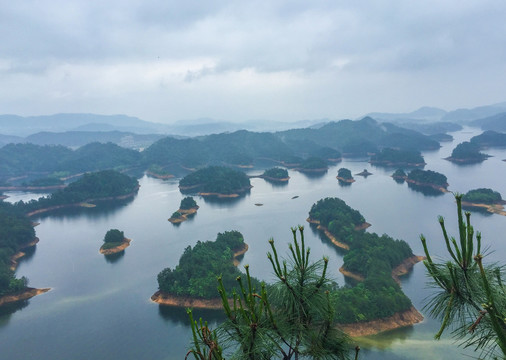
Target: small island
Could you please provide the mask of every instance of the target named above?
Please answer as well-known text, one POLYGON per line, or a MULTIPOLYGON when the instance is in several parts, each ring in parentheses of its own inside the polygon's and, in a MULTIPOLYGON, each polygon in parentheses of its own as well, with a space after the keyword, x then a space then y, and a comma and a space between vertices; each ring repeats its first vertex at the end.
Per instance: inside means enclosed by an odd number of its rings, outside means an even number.
POLYGON ((464 194, 462 198, 462 206, 470 209, 477 208, 482 208, 489 212, 498 214, 506 216, 506 211, 504 211, 504 204, 506 203, 502 198, 501 194, 498 192, 488 188, 480 188, 471 190, 464 194))
POLYGON ((452 152, 451 156, 445 159, 454 163, 459 164, 473 164, 481 162, 485 160, 490 156, 479 151, 479 146, 474 143, 468 142, 464 142, 457 145, 455 149, 452 152))
POLYGON ((186 221, 188 217, 195 214, 199 208, 199 207, 193 197, 186 197, 181 200, 179 209, 171 215, 171 217, 167 220, 173 224, 177 224, 186 221))
POLYGON ((374 155, 370 158, 370 163, 376 165, 380 166, 395 167, 423 167, 425 163, 424 159, 420 152, 416 151, 402 150, 398 150, 390 148, 384 148, 378 153, 374 155))
MULTIPOLYGON (((197 242, 194 247, 188 246, 181 257, 178 264, 174 269, 168 268, 161 271, 157 277, 159 289, 150 299, 158 304, 186 307, 215 308, 222 309, 222 302, 216 289, 217 285, 216 279, 220 277, 228 293, 231 294, 233 289, 240 292, 236 278, 243 275, 237 267, 238 262, 233 261, 239 256, 245 253, 248 248, 244 242, 242 234, 237 231, 228 231, 218 234, 215 241, 197 242)), ((260 283, 254 279, 254 287, 260 283)))
POLYGON ((350 170, 346 168, 340 168, 338 171, 338 175, 335 177, 339 180, 340 184, 341 182, 346 183, 351 183, 355 182, 350 170))
POLYGON ((394 180, 399 183, 405 183, 403 182, 407 179, 407 175, 404 171, 404 170, 399 168, 391 175, 394 180))
POLYGON ((447 177, 444 175, 435 171, 427 170, 414 169, 407 176, 406 180, 409 184, 413 184, 417 186, 422 187, 430 188, 437 191, 442 192, 448 192, 447 188, 449 185, 447 182, 447 177))
POLYGON ((286 169, 281 168, 277 167, 272 167, 274 168, 266 169, 263 174, 259 176, 259 177, 269 181, 287 183, 290 178, 286 169))
POLYGON ((102 254, 106 255, 110 255, 118 253, 125 250, 130 244, 131 240, 124 237, 124 232, 117 229, 110 229, 106 234, 103 239, 104 243, 101 247, 99 251, 102 254))
POLYGON ((309 157, 301 162, 299 166, 294 169, 296 170, 305 173, 324 173, 328 170, 328 166, 327 161, 321 158, 317 157, 309 157))
POLYGON ((358 176, 362 176, 366 178, 371 175, 373 174, 366 169, 365 168, 362 172, 355 174, 358 176))
POLYGON ((203 168, 191 173, 180 180, 179 185, 180 191, 184 193, 195 193, 201 196, 211 196, 223 198, 232 197, 237 197, 246 192, 252 187, 249 178, 245 173, 223 166, 212 166, 203 168))

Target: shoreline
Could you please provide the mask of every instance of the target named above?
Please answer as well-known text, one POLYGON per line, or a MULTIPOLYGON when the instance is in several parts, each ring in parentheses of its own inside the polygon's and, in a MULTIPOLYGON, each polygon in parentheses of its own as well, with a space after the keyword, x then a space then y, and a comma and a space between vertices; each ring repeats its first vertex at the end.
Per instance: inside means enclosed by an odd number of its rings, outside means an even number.
POLYGON ((26 288, 26 289, 20 292, 12 294, 5 295, 0 297, 0 306, 6 304, 23 300, 27 300, 33 297, 47 292, 51 290, 51 288, 44 288, 40 289, 32 288, 26 288))
POLYGON ((107 249, 103 249, 102 246, 99 250, 99 253, 105 255, 111 255, 122 251, 129 247, 132 240, 127 238, 124 238, 120 245, 116 246, 112 248, 107 249))
POLYGON ((499 203, 492 204, 476 203, 475 203, 463 201, 461 203, 463 207, 474 207, 485 208, 488 212, 501 215, 506 216, 506 212, 503 205, 499 203))
POLYGON ((340 181, 347 183, 352 183, 356 181, 355 179, 351 178, 352 179, 347 179, 342 177, 336 176, 336 178, 340 181))
POLYGON ((10 270, 14 271, 17 267, 19 263, 16 261, 26 255, 22 250, 36 245, 39 241, 39 237, 35 237, 31 242, 24 244, 20 247, 19 247, 17 252, 11 256, 10 261, 10 270))
POLYGON ((151 176, 151 177, 163 180, 168 180, 166 179, 174 178, 174 175, 170 174, 161 175, 151 171, 146 171, 146 175, 151 176))
POLYGON ((398 312, 389 317, 380 319, 373 320, 361 323, 343 324, 339 324, 339 328, 352 337, 357 337, 368 336, 378 334, 383 332, 414 325, 423 321, 424 319, 423 315, 412 305, 410 308, 404 311, 398 312))
POLYGON ((428 183, 424 183, 409 179, 407 176, 405 179, 406 182, 419 186, 424 187, 429 187, 434 189, 443 193, 446 193, 450 191, 448 189, 447 191, 448 184, 445 185, 447 186, 442 186, 434 184, 428 183))
POLYGON ((242 255, 243 255, 247 252, 249 248, 248 244, 244 243, 243 242, 243 246, 241 248, 235 249, 233 251, 233 265, 237 267, 240 263, 240 262, 237 258, 242 255))
POLYGON ((199 208, 199 206, 197 206, 187 209, 178 209, 177 212, 181 213, 181 217, 175 218, 169 218, 168 221, 174 224, 182 223, 183 222, 187 220, 189 215, 196 214, 196 213, 199 208))
POLYGON ((345 250, 349 250, 350 249, 349 245, 346 244, 337 239, 333 234, 331 234, 329 230, 325 227, 321 225, 319 220, 315 220, 309 217, 305 220, 308 222, 317 225, 317 230, 320 230, 325 233, 325 234, 332 243, 336 246, 340 248, 345 250))
POLYGON ((370 164, 375 165, 390 167, 422 167, 426 165, 426 163, 425 162, 421 163, 411 163, 401 162, 381 161, 369 161, 370 164))

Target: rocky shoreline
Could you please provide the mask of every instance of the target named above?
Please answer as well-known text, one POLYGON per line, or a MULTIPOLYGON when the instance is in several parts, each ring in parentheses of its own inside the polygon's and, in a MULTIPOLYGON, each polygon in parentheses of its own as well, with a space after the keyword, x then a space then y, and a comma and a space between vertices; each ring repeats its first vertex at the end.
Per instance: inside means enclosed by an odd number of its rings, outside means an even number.
POLYGON ((26 288, 26 289, 20 292, 12 294, 5 295, 0 297, 0 306, 6 304, 23 300, 26 300, 38 295, 45 293, 51 290, 50 288, 37 289, 35 288, 26 288))
POLYGON ((124 238, 122 242, 118 245, 112 248, 104 249, 101 247, 99 251, 101 254, 106 255, 111 255, 120 252, 124 250, 129 246, 130 246, 130 242, 133 240, 126 238, 124 238))

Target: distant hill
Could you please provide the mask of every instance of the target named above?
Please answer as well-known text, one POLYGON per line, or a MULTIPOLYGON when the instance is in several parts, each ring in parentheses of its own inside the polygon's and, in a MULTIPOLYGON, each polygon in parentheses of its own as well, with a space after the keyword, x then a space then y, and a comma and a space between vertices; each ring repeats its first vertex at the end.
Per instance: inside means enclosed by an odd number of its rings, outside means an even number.
POLYGON ((417 121, 421 120, 430 121, 439 121, 446 113, 446 111, 442 109, 433 107, 422 107, 417 110, 407 113, 386 113, 376 112, 370 113, 366 115, 376 120, 381 121, 396 121, 400 120, 405 121, 417 121))
POLYGON ((492 116, 487 117, 472 121, 471 125, 479 127, 483 130, 491 130, 501 132, 506 132, 506 111, 492 116))
POLYGON ((476 107, 471 109, 458 109, 447 113, 441 120, 446 121, 464 123, 468 123, 474 120, 481 119, 493 116, 500 113, 506 112, 506 102, 499 103, 485 106, 476 107))

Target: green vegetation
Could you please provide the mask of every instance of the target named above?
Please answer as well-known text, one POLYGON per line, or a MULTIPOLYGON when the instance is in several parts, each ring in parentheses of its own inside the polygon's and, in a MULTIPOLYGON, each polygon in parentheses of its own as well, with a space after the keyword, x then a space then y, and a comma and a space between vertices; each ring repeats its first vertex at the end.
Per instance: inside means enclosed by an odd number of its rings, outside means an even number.
POLYGON ((431 285, 438 290, 429 300, 426 306, 429 310, 431 315, 441 321, 441 328, 434 338, 439 339, 446 329, 451 328, 455 337, 466 347, 472 347, 481 352, 480 358, 500 359, 506 357, 506 288, 503 283, 504 273, 504 265, 484 265, 481 244, 481 233, 477 232, 474 239, 475 232, 470 222, 470 212, 462 213, 462 194, 455 195, 457 206, 458 230, 459 234, 457 239, 449 236, 446 229, 444 219, 439 216, 439 222, 442 229, 443 236, 450 259, 443 263, 435 263, 430 255, 425 237, 421 234, 421 239, 427 259, 424 263, 431 281, 431 285))
POLYGON ((108 230, 103 240, 106 243, 119 243, 124 241, 124 232, 117 229, 112 229, 108 230))
POLYGON ((280 259, 273 239, 269 240, 272 250, 268 255, 277 281, 268 288, 263 282, 260 286, 252 281, 249 271, 249 267, 245 265, 246 279, 238 277, 236 282, 240 291, 229 292, 224 284, 223 278, 219 277, 219 289, 226 318, 225 322, 219 326, 218 331, 210 331, 206 323, 194 321, 191 310, 188 310, 192 327, 193 345, 188 355, 192 354, 196 360, 213 359, 218 360, 225 359, 222 344, 230 345, 234 352, 231 357, 237 359, 297 359, 302 358, 323 359, 347 359, 350 348, 348 337, 335 327, 336 306, 333 297, 329 295, 330 282, 326 275, 328 264, 327 257, 312 264, 309 258, 310 252, 304 243, 303 228, 299 226, 301 241, 297 240, 296 229, 292 229, 294 241, 289 246, 291 257, 286 260, 280 259), (233 306, 227 301, 230 294, 233 298, 233 306))
POLYGON ((77 204, 83 202, 111 198, 128 195, 136 191, 139 185, 137 180, 125 175, 112 170, 105 170, 94 173, 88 173, 78 180, 70 184, 65 188, 57 191, 46 197, 39 198, 38 200, 32 200, 26 203, 22 201, 15 205, 26 213, 41 209, 62 205, 77 204))
POLYGON ((455 149, 453 150, 451 155, 448 160, 460 163, 471 163, 480 162, 486 159, 489 156, 479 151, 479 147, 474 143, 468 142, 464 142, 457 145, 455 149))
POLYGON ((170 218, 173 219, 178 219, 182 217, 184 215, 178 211, 174 211, 176 212, 173 212, 170 218))
POLYGON ((289 177, 288 172, 287 170, 282 168, 276 167, 265 170, 261 177, 267 178, 276 179, 286 179, 289 177))
POLYGON ((25 277, 17 279, 10 267, 10 260, 12 256, 27 244, 35 239, 35 233, 31 221, 25 216, 13 205, 0 201, 0 296, 17 292, 26 288, 28 281, 25 277))
POLYGON ((167 176, 171 175, 169 171, 163 167, 159 165, 155 164, 153 164, 148 167, 148 171, 156 175, 163 176, 167 176))
POLYGON ((249 178, 243 172, 237 171, 227 167, 219 166, 211 166, 196 171, 186 176, 180 180, 179 185, 181 190, 185 191, 186 188, 192 191, 204 193, 231 194, 243 193, 251 187, 249 178))
POLYGON ((462 201, 473 203, 482 204, 496 204, 502 202, 502 198, 500 193, 491 189, 487 188, 481 188, 477 189, 471 190, 462 196, 462 201))
POLYGON ((447 178, 445 175, 434 171, 428 170, 413 169, 407 176, 407 181, 413 182, 419 185, 432 185, 444 188, 448 187, 447 178))
POLYGON ((64 185, 64 182, 58 178, 54 177, 46 177, 48 178, 43 178, 35 179, 27 183, 23 183, 22 185, 25 186, 36 187, 40 187, 59 186, 64 185))
POLYGON ((392 175, 393 178, 399 179, 403 179, 407 178, 407 174, 405 173, 403 169, 397 169, 392 175))
POLYGON ((399 150, 388 148, 384 148, 381 152, 372 156, 370 160, 371 164, 389 166, 400 166, 409 167, 420 166, 425 164, 424 159, 420 152, 408 150, 399 150))
POLYGON ((328 166, 327 161, 323 160, 322 158, 314 157, 309 157, 311 158, 304 159, 300 165, 298 166, 298 170, 303 171, 314 171, 327 170, 328 166))
POLYGON ((240 290, 237 283, 236 278, 242 274, 233 263, 234 251, 244 246, 244 242, 242 234, 237 231, 228 231, 223 233, 219 233, 215 241, 198 242, 194 247, 188 246, 181 257, 177 266, 173 269, 167 268, 161 271, 158 275, 159 290, 165 293, 178 296, 189 296, 196 298, 202 298, 209 299, 218 297, 216 289, 217 285, 216 278, 221 275, 222 282, 227 292, 232 293, 233 288, 238 293, 240 290))
POLYGON ((392 278, 391 273, 394 268, 413 255, 412 250, 406 242, 401 240, 396 240, 386 235, 379 236, 373 233, 367 233, 357 227, 365 222, 361 214, 347 205, 340 198, 325 198, 313 205, 309 213, 312 220, 316 220, 341 242, 349 245, 349 250, 344 257, 343 269, 362 276, 365 280, 354 287, 343 287, 332 293, 338 304, 339 314, 335 316, 339 323, 350 323, 361 322, 390 316, 397 312, 406 310, 411 307, 411 301, 404 294, 397 283, 392 278))
POLYGON ((198 207, 196 201, 192 198, 194 197, 186 197, 181 200, 179 209, 184 210, 186 210, 198 207))
POLYGON ((337 177, 346 180, 353 180, 353 177, 350 170, 346 168, 341 168, 338 170, 338 174, 337 177))
POLYGON ((470 140, 471 144, 476 144, 479 148, 492 147, 506 147, 506 134, 493 131, 489 130, 482 133, 482 134, 475 136, 470 140))

